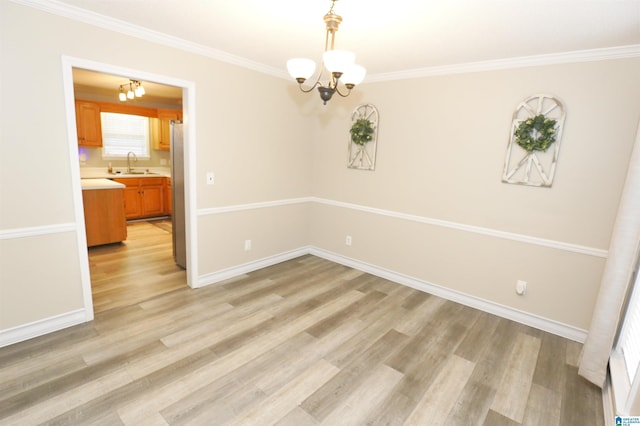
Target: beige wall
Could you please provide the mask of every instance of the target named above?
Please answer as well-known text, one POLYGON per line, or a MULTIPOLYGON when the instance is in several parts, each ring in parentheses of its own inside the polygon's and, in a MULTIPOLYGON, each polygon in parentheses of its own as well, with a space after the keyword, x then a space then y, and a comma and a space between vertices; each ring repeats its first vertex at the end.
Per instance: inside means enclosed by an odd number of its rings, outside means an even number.
POLYGON ((78 262, 76 237, 72 231, 56 234, 35 236, 8 240, 0 240, 0 329, 27 323, 82 309, 81 281, 78 262))
MULTIPOLYGON (((292 91, 287 81, 204 57, 104 30, 16 4, 0 0, 0 17, 2 93, 0 100, 1 155, 0 160, 0 246, 0 331, 60 315, 82 308, 80 254, 67 228, 76 224, 71 170, 75 165, 69 150, 69 134, 66 125, 65 100, 61 56, 66 56, 165 76, 195 83, 196 127, 196 205, 199 210, 221 206, 294 198, 308 195, 310 191, 310 142, 304 120, 299 120, 300 97, 292 91), (206 171, 216 172, 215 186, 204 185, 206 171), (25 237, 16 232, 26 230, 37 235, 25 237)), ((249 262, 270 255, 299 248, 306 243, 306 216, 298 209, 293 209, 299 216, 283 224, 273 208, 252 211, 249 219, 243 212, 203 216, 197 245, 200 270, 207 272, 225 266, 249 262), (252 239, 254 249, 248 253, 243 250, 244 239, 252 239), (256 229, 256 224, 269 228, 276 223, 279 227, 266 232, 256 229)))
POLYGON ((199 252, 200 276, 211 274, 256 260, 266 258, 307 246, 309 237, 308 206, 304 203, 280 206, 270 208, 245 210, 233 213, 225 213, 206 215, 199 218, 199 234, 203 236, 199 252), (245 240, 251 240, 251 251, 245 251, 244 246, 245 240))
POLYGON ((195 82, 196 158, 197 257, 200 276, 312 245, 477 297, 581 328, 588 326, 604 258, 450 229, 313 202, 219 212, 217 208, 306 197, 310 196, 606 250, 640 111, 639 59, 541 67, 365 84, 351 98, 334 100, 324 107, 317 96, 301 95, 291 82, 210 59, 108 31, 0 0, 1 71, 0 138, 0 251, 0 331, 83 308, 80 284, 82 253, 67 230, 34 237, 10 237, 15 230, 52 228, 76 224, 71 169, 77 166, 69 149, 61 59, 64 55, 195 82), (568 112, 556 180, 552 189, 507 185, 500 182, 511 114, 519 101, 534 93, 553 93, 565 102, 568 112), (381 116, 377 169, 374 173, 346 169, 346 147, 350 110, 364 101, 377 105, 381 116), (515 297, 513 288, 517 279, 529 280, 529 291, 524 298, 515 297), (204 185, 206 171, 215 171, 216 185, 204 185), (353 247, 344 247, 345 233, 353 235, 353 247), (253 250, 244 252, 243 241, 251 238, 253 250))
MULTIPOLYGON (((608 244, 640 114, 640 59, 634 59, 483 72, 362 85, 363 98, 351 104, 373 103, 381 113, 376 172, 346 169, 345 153, 350 123, 348 108, 317 120, 317 138, 314 144, 313 196, 325 199, 345 202, 429 219, 605 250, 608 244), (504 184, 501 179, 512 114, 520 101, 535 93, 554 94, 564 102, 567 114, 554 187, 541 188, 504 184)), ((310 244, 428 282, 584 329, 588 327, 604 264, 604 258, 376 215, 344 208, 314 205, 310 244), (518 279, 528 281, 528 292, 523 298, 515 295, 515 284, 518 279), (353 247, 345 247, 345 234, 353 235, 353 247)))

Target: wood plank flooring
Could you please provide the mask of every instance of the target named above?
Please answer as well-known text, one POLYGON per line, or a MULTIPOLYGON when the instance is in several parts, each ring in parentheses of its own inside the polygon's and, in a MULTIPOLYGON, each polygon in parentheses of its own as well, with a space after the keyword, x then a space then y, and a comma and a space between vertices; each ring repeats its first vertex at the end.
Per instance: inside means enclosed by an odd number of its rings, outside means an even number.
MULTIPOLYGON (((5 425, 302 425, 545 425, 604 425, 601 392, 577 375, 579 344, 312 256, 304 256, 225 282, 199 289, 180 288, 99 313, 92 322, 0 349, 0 424, 5 425)), ((164 279, 142 265, 139 274, 164 279)), ((97 257, 95 268, 106 268, 97 257)))
POLYGON ((100 312, 117 307, 130 305, 173 290, 186 287, 186 271, 175 264, 173 259, 171 234, 172 230, 171 220, 164 219, 127 223, 127 240, 121 243, 93 247, 89 248, 89 256, 94 312, 100 312))

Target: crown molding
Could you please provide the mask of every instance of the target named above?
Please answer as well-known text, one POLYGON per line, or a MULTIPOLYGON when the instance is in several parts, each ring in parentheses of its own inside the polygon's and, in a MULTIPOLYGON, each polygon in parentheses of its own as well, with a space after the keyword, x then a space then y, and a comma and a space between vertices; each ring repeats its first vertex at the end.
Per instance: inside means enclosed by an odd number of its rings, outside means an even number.
POLYGON ((130 23, 103 15, 55 0, 9 0, 16 3, 66 18, 101 28, 173 48, 203 56, 280 78, 288 78, 287 73, 283 70, 269 66, 220 50, 216 49, 130 23))
POLYGON ((366 78, 365 82, 378 82, 457 74, 499 70, 550 65, 622 59, 640 57, 640 44, 584 50, 529 56, 518 57, 476 62, 429 67, 417 69, 371 75, 366 78))
MULTIPOLYGON (((9 0, 16 3, 70 19, 177 49, 203 56, 276 77, 290 80, 288 73, 283 69, 273 67, 220 50, 216 49, 113 18, 55 0, 9 0)), ((621 59, 640 57, 640 44, 529 56, 430 67, 401 71, 368 75, 365 79, 365 83, 379 82, 468 73, 549 65, 621 59)))

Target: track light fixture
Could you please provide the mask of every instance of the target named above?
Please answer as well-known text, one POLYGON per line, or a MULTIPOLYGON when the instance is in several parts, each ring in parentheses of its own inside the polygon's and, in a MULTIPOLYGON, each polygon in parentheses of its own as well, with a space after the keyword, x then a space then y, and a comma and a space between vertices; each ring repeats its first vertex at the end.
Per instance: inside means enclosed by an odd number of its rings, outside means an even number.
POLYGON ((131 100, 137 97, 142 97, 146 92, 140 81, 130 79, 129 83, 122 84, 119 88, 119 92, 118 96, 120 101, 124 101, 131 100))

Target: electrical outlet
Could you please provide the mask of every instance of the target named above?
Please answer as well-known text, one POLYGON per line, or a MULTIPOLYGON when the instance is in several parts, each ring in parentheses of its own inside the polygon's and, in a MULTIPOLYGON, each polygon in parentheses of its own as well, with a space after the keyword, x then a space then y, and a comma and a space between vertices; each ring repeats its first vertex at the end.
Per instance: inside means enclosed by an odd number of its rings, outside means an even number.
POLYGON ((527 282, 522 280, 517 280, 516 287, 516 293, 520 296, 524 295, 526 291, 527 287, 527 282))
POLYGON ((251 250, 252 245, 252 241, 250 240, 245 240, 244 245, 244 250, 247 251, 251 250))
POLYGON ((348 246, 351 246, 352 244, 352 237, 349 235, 347 235, 345 240, 345 244, 348 246))
POLYGON ((207 172, 206 175, 206 183, 209 185, 213 185, 215 181, 214 178, 214 173, 212 172, 207 172))

